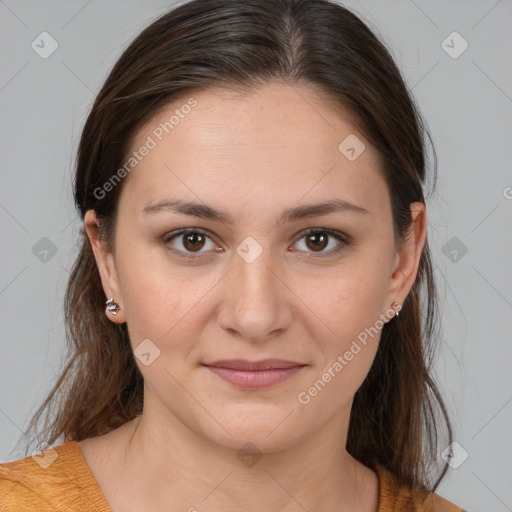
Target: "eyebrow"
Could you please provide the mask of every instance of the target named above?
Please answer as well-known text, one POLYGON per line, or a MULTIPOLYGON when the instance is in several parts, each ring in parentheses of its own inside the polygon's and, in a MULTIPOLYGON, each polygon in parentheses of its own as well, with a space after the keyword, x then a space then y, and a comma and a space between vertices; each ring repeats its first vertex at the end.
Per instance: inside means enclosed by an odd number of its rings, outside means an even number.
MULTIPOLYGON (((143 216, 147 216, 158 213, 164 212, 168 212, 210 220, 219 221, 228 224, 233 224, 233 217, 225 210, 218 210, 206 204, 192 201, 185 201, 177 199, 164 199, 154 204, 148 204, 143 209, 143 216)), ((278 223, 287 222, 292 222, 307 218, 320 216, 338 212, 350 212, 362 214, 369 214, 370 212, 361 206, 346 200, 337 198, 320 203, 297 206, 284 211, 282 213, 278 223)))

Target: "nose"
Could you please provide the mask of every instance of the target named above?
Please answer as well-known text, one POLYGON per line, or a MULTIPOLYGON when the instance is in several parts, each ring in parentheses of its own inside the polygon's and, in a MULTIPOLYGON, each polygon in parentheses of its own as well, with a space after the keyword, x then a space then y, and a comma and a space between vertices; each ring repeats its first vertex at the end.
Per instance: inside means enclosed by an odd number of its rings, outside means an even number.
POLYGON ((218 310, 218 322, 221 327, 232 334, 236 334, 244 340, 255 343, 261 343, 287 330, 293 321, 293 301, 298 299, 290 289, 283 268, 271 258, 271 251, 267 248, 253 261, 244 259, 237 254, 234 255, 234 266, 223 281, 223 285, 221 303, 218 310))

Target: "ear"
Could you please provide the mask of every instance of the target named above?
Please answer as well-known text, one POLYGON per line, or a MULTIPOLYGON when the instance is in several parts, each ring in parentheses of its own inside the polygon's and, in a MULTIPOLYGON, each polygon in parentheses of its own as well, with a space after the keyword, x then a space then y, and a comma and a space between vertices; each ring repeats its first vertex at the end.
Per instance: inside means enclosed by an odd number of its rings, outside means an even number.
POLYGON ((425 205, 421 202, 416 202, 411 204, 411 209, 412 221, 407 240, 402 247, 398 249, 395 255, 395 261, 391 276, 389 291, 386 304, 388 309, 390 304, 397 302, 403 304, 415 281, 417 274, 422 252, 426 243, 427 229, 427 217, 425 205))
POLYGON ((104 244, 99 237, 98 224, 98 220, 94 210, 88 210, 84 217, 85 229, 93 250, 103 289, 106 296, 105 303, 107 298, 113 298, 115 302, 119 304, 120 309, 115 316, 111 312, 106 313, 109 319, 115 323, 122 323, 126 322, 125 308, 116 270, 114 256, 106 251, 104 244))

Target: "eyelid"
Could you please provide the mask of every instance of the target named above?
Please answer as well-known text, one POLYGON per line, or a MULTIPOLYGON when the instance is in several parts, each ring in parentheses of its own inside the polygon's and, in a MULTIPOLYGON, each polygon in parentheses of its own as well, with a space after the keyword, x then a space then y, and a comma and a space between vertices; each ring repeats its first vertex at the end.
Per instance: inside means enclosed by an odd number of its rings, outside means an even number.
POLYGON ((336 248, 328 251, 316 253, 308 251, 307 256, 300 256, 307 259, 326 258, 338 254, 351 244, 352 246, 352 238, 348 235, 340 231, 332 229, 318 227, 320 228, 308 228, 298 233, 297 239, 294 243, 296 243, 306 236, 313 233, 326 233, 329 237, 334 238, 340 243, 336 248))
MULTIPOLYGON (((306 258, 322 258, 337 254, 342 251, 345 247, 353 244, 352 237, 343 232, 332 229, 319 227, 317 228, 313 227, 302 230, 298 233, 295 240, 294 245, 303 238, 308 235, 314 233, 325 233, 329 236, 336 239, 339 243, 338 247, 325 252, 315 253, 311 251, 310 256, 303 256, 306 258)), ((193 228, 184 228, 168 233, 162 237, 162 244, 167 246, 168 242, 182 235, 193 233, 198 233, 206 236, 215 243, 215 235, 207 229, 193 228)), ((177 249, 173 248, 170 251, 186 259, 197 259, 201 257, 202 252, 194 253, 187 253, 177 249)))
MULTIPOLYGON (((175 238, 184 235, 191 233, 198 233, 206 236, 212 240, 215 244, 214 238, 216 237, 209 230, 201 228, 183 228, 172 232, 168 233, 162 237, 162 244, 167 247, 168 243, 175 238)), ((193 255, 194 253, 187 253, 177 249, 173 248, 168 248, 172 253, 177 255, 182 258, 192 260, 200 258, 202 253, 196 253, 198 255, 193 255)))

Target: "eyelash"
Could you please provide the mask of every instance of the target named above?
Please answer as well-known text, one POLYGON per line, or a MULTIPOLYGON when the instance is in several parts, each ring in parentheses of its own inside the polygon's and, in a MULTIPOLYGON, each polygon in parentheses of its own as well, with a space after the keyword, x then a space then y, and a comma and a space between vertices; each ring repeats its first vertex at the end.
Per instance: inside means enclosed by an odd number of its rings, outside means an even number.
MULTIPOLYGON (((338 247, 324 253, 314 254, 311 256, 307 256, 307 258, 321 258, 340 253, 343 249, 351 244, 351 240, 349 236, 334 230, 319 228, 310 228, 302 232, 296 243, 308 235, 315 233, 322 233, 334 238, 340 243, 338 247)), ((186 228, 165 235, 162 239, 162 243, 166 245, 173 239, 178 237, 181 235, 196 233, 203 235, 211 239, 212 238, 209 232, 201 229, 191 228, 186 228)), ((169 248, 169 250, 180 257, 191 260, 200 258, 201 253, 196 253, 197 255, 192 256, 188 253, 173 248, 169 248)))

